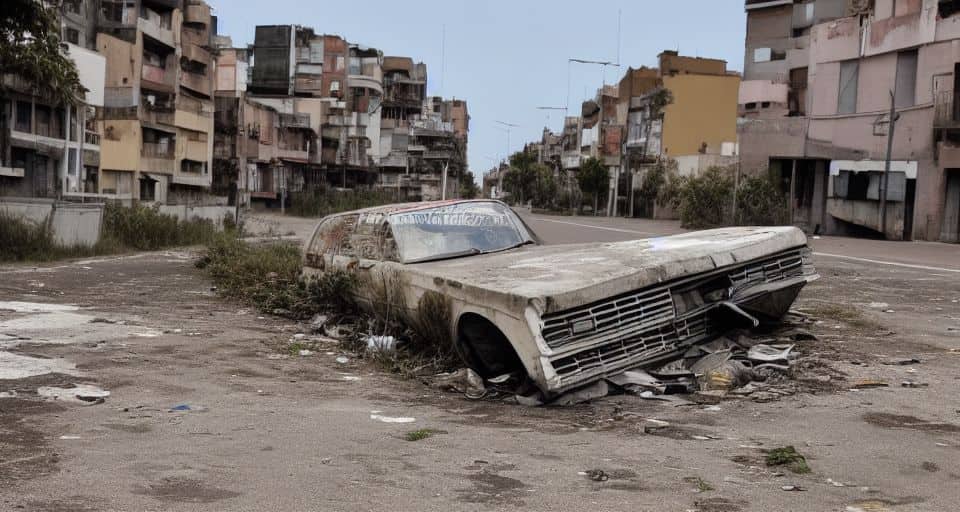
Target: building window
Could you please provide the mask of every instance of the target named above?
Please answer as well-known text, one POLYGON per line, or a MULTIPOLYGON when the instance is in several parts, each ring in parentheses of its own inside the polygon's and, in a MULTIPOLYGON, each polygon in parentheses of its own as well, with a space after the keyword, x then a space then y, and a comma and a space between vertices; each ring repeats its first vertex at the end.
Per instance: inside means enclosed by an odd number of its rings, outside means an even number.
POLYGON ((857 112, 857 97, 859 66, 859 61, 854 60, 841 63, 839 86, 838 109, 838 114, 850 114, 857 112))
POLYGON ((82 0, 65 0, 63 4, 66 11, 75 14, 79 14, 81 11, 82 0))
POLYGON ((32 107, 30 102, 16 101, 16 118, 15 127, 16 131, 27 133, 32 133, 32 107))
POLYGON ((79 45, 79 31, 75 29, 71 28, 67 28, 65 32, 66 32, 65 37, 66 41, 70 43, 75 45, 79 45))
POLYGON ((915 105, 918 54, 917 50, 900 51, 897 56, 896 82, 895 89, 895 104, 897 108, 911 107, 915 105))

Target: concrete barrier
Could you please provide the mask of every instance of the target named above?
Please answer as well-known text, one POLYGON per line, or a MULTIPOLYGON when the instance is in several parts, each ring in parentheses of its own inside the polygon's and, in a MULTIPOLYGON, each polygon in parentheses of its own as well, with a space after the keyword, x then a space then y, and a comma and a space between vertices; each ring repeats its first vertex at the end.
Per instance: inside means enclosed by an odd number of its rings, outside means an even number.
POLYGON ((71 246, 82 245, 91 246, 97 243, 100 238, 103 215, 103 204, 86 204, 63 202, 50 199, 18 198, 0 197, 0 210, 13 216, 20 217, 38 224, 50 223, 55 243, 64 246, 71 246))

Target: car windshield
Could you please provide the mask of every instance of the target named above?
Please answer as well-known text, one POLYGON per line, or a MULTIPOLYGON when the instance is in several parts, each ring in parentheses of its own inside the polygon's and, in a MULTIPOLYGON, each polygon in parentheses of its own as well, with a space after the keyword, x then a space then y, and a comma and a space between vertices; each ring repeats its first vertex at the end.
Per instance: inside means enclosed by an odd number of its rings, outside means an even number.
POLYGON ((510 209, 501 203, 491 202, 467 202, 420 210, 396 213, 390 216, 389 221, 403 262, 411 263, 452 258, 500 251, 534 242, 533 238, 522 223, 510 209))

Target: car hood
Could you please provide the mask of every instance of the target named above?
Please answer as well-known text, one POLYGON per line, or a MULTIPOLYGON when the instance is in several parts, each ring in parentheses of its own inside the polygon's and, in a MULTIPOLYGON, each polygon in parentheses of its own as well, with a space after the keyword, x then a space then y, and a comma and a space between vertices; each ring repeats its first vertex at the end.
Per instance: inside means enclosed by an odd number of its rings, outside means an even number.
POLYGON ((675 278, 710 271, 805 245, 806 238, 802 231, 793 227, 741 227, 718 229, 625 242, 540 246, 527 246, 505 252, 409 265, 408 270, 434 279, 441 278, 452 284, 508 295, 523 299, 541 299, 544 313, 560 311, 642 288, 675 278))

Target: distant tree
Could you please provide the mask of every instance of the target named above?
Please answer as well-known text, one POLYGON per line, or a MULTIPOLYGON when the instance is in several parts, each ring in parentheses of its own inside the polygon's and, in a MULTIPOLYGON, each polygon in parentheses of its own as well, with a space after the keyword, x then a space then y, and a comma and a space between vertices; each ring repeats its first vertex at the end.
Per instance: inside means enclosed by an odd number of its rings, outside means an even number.
POLYGON ((524 151, 520 151, 510 156, 510 166, 505 175, 503 181, 503 186, 506 192, 508 192, 513 201, 522 204, 533 197, 535 193, 537 174, 537 165, 535 155, 524 151))
POLYGON ((460 197, 466 199, 473 199, 478 197, 481 192, 475 181, 475 177, 472 171, 466 171, 462 176, 460 187, 460 197))
POLYGON ((609 175, 608 171, 601 161, 595 157, 591 157, 584 161, 577 174, 577 181, 580 189, 583 194, 592 196, 594 204, 593 209, 595 216, 598 209, 600 193, 609 188, 609 175))

